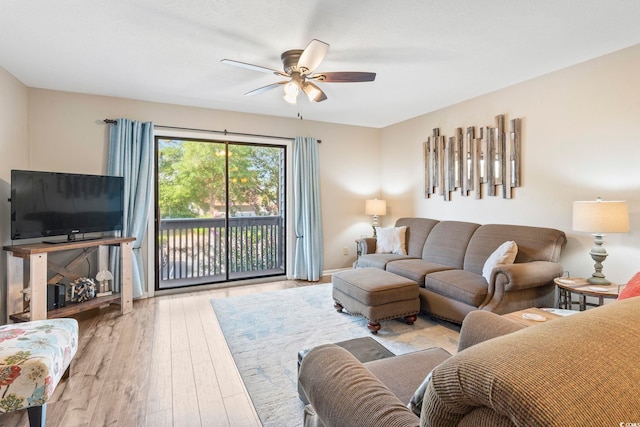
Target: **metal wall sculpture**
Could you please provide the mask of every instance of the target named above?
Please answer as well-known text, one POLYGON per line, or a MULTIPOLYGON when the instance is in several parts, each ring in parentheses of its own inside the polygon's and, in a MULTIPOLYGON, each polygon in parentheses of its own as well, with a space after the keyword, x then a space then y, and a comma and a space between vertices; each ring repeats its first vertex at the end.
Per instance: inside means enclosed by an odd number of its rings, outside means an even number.
POLYGON ((436 195, 443 196, 445 201, 449 201, 453 192, 459 189, 462 196, 469 196, 473 192, 475 199, 482 199, 483 191, 490 196, 495 196, 501 193, 503 198, 510 200, 513 196, 513 188, 520 186, 521 152, 521 118, 510 119, 510 129, 507 136, 505 115, 497 115, 495 119, 495 127, 467 127, 465 133, 462 128, 457 128, 454 136, 447 138, 440 134, 439 128, 433 129, 433 133, 424 144, 425 182, 425 198, 430 198, 436 195))

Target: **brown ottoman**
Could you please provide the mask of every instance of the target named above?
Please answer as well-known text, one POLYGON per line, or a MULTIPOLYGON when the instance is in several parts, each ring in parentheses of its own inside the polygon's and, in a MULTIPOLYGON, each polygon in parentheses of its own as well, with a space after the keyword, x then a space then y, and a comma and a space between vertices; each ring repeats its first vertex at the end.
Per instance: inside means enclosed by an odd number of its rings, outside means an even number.
POLYGON ((334 306, 339 313, 344 309, 355 315, 361 315, 368 319, 368 327, 374 335, 381 328, 379 321, 404 317, 407 324, 412 325, 417 318, 420 308, 418 285, 416 282, 398 275, 379 269, 371 267, 340 272, 332 276, 334 306))

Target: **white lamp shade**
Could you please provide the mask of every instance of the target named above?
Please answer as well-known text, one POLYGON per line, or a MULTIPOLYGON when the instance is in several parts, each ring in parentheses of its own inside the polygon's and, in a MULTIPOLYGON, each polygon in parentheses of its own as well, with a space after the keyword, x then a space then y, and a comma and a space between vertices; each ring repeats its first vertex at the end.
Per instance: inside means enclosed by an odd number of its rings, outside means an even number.
POLYGON ((627 201, 604 201, 598 200, 596 201, 573 201, 573 230, 577 231, 597 233, 621 233, 630 231, 627 201))
POLYGON ((385 200, 371 199, 367 200, 366 199, 365 212, 366 215, 386 215, 386 211, 387 209, 385 200))

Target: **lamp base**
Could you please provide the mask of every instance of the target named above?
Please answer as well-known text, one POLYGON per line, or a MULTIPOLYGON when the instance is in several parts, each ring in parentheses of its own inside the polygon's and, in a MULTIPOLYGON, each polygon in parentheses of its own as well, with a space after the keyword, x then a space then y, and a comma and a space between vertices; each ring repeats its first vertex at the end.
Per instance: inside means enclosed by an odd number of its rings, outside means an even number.
POLYGON ((611 285, 611 282, 606 279, 607 278, 601 277, 591 276, 593 277, 588 278, 587 281, 590 284, 598 286, 607 286, 611 285))
POLYGON ((378 221, 378 215, 373 215, 373 221, 372 225, 373 231, 373 237, 376 238, 377 236, 376 227, 378 227, 379 226, 378 221))
POLYGON ((587 282, 593 285, 602 286, 607 286, 612 283, 606 279, 604 274, 602 273, 603 267, 602 263, 604 262, 608 255, 605 248, 602 246, 604 234, 597 233, 593 234, 594 238, 594 245, 591 249, 590 253, 591 257, 595 262, 594 267, 595 270, 591 277, 587 279, 587 282))

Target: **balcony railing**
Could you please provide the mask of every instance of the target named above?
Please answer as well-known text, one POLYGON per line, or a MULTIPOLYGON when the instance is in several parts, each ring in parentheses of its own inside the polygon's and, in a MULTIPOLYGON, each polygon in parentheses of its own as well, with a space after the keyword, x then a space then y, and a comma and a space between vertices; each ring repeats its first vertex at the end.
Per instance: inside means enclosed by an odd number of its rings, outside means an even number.
POLYGON ((163 289, 181 286, 279 274, 285 274, 284 253, 285 246, 283 218, 278 216, 253 216, 249 217, 232 217, 228 219, 228 229, 226 218, 206 219, 161 219, 158 238, 159 264, 159 288, 163 289))

